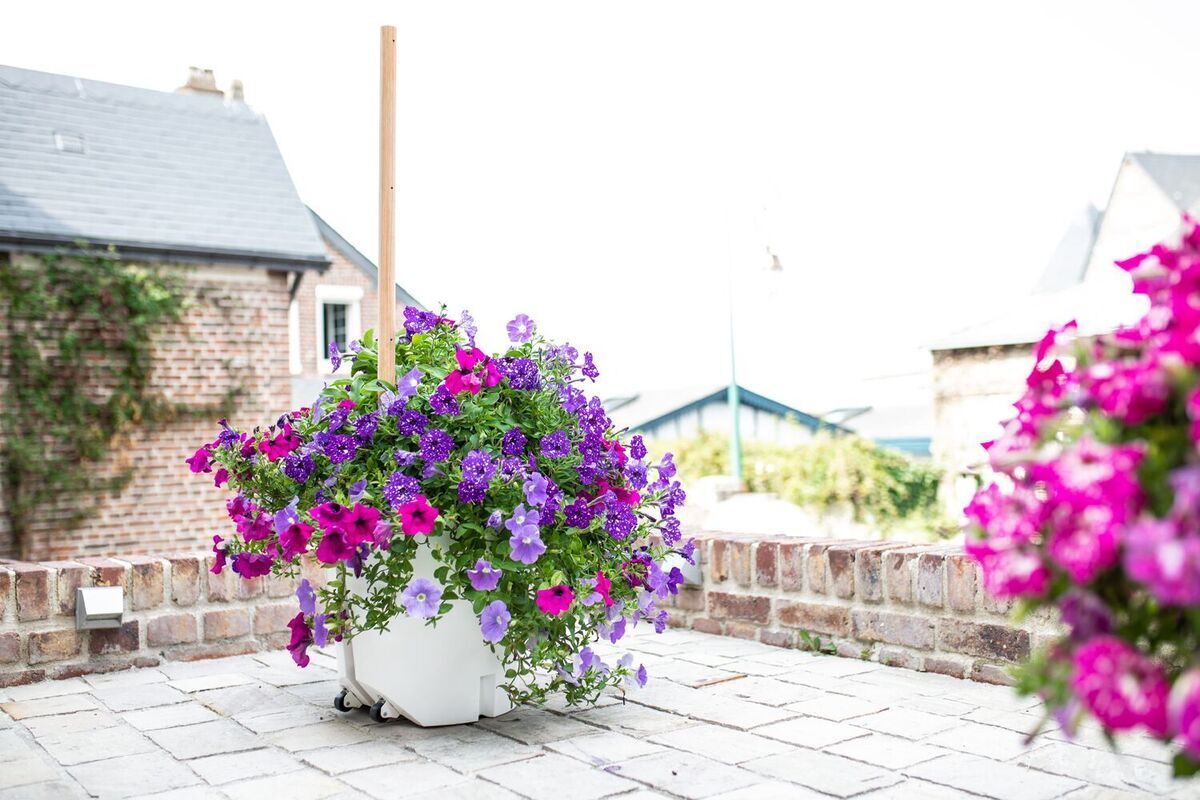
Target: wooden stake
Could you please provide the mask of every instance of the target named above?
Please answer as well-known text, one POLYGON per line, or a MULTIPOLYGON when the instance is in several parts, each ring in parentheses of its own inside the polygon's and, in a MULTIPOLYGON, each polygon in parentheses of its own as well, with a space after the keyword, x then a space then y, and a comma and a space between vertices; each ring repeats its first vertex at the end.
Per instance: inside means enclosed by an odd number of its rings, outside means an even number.
POLYGON ((396 43, 396 30, 394 26, 382 26, 381 31, 380 86, 379 259, 378 276, 378 292, 379 304, 377 334, 379 349, 378 378, 394 386, 396 378, 395 351, 396 329, 395 256, 395 185, 396 43))

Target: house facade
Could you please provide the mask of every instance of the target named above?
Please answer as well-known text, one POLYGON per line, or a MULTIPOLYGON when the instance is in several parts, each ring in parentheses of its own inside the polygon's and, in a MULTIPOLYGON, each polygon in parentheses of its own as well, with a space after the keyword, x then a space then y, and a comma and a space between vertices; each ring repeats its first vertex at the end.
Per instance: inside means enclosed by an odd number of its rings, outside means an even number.
POLYGON ((985 452, 979 444, 993 439, 1000 433, 1000 422, 1013 416, 1012 404, 1022 395, 1032 363, 1032 347, 1049 328, 1076 319, 1081 335, 1099 335, 1136 321, 1146 308, 1144 298, 1131 294, 1129 279, 1113 262, 1145 249, 1176 231, 1182 212, 1200 213, 1200 155, 1174 155, 1138 152, 1124 155, 1103 213, 1091 207, 1068 229, 1032 294, 1008 313, 953 334, 931 345, 933 364, 934 419, 933 458, 946 472, 942 493, 948 511, 958 513, 973 493, 978 481, 985 476, 985 452))
MULTIPOLYGON (((228 95, 216 89, 211 73, 196 69, 179 92, 161 92, 0 66, 0 268, 45 255, 114 245, 125 261, 160 264, 178 272, 186 287, 187 310, 180 322, 163 326, 154 336, 150 392, 185 408, 208 409, 234 398, 229 421, 250 428, 290 409, 294 380, 309 366, 313 380, 321 379, 318 337, 350 335, 373 322, 373 284, 342 238, 302 204, 266 121, 241 100, 240 84, 228 95)), ((0 490, 0 556, 42 560, 105 554, 196 550, 229 529, 220 494, 204 476, 191 475, 185 461, 201 442, 212 439, 217 420, 185 413, 166 424, 138 427, 120 436, 93 470, 97 477, 128 475, 122 489, 90 497, 79 521, 52 503, 20 531, 14 531, 0 490)), ((7 346, 0 325, 0 359, 21 358, 7 346)), ((6 369, 0 369, 0 397, 7 396, 6 369)))

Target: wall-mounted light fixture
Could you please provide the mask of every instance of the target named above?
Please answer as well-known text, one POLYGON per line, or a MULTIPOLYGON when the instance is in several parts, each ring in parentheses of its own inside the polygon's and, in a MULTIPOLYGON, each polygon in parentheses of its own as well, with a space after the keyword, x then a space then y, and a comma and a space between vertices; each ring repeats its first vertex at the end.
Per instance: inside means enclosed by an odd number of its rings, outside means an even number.
POLYGON ((119 628, 122 622, 124 607, 124 590, 120 587, 94 587, 78 588, 76 596, 76 626, 78 630, 119 628))

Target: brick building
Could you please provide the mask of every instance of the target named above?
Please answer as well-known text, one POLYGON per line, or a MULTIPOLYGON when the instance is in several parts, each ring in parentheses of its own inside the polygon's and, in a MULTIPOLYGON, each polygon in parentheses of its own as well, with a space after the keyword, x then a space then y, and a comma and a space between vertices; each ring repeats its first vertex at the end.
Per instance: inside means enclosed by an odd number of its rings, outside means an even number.
MULTIPOLYGON (((227 96, 216 87, 211 71, 195 70, 179 92, 161 92, 0 66, 0 267, 47 252, 69 252, 80 243, 116 246, 124 260, 160 263, 185 275, 189 307, 182 322, 163 327, 152 343, 155 364, 151 388, 171 402, 200 406, 216 404, 234 390, 240 394, 230 420, 236 425, 256 426, 288 409, 296 381, 309 401, 325 375, 317 354, 323 341, 334 335, 342 346, 375 320, 375 267, 301 202, 266 121, 242 101, 240 83, 227 96)), ((197 549, 228 528, 219 492, 183 463, 198 444, 212 437, 216 420, 184 418, 175 423, 123 434, 96 469, 101 477, 131 470, 132 478, 121 492, 90 498, 87 516, 71 525, 53 507, 38 515, 18 544, 0 495, 0 556, 46 559, 117 552, 138 553, 197 549)), ((0 327, 0 357, 21 357, 7 350, 0 327)), ((400 290, 397 300, 412 301, 400 290)))

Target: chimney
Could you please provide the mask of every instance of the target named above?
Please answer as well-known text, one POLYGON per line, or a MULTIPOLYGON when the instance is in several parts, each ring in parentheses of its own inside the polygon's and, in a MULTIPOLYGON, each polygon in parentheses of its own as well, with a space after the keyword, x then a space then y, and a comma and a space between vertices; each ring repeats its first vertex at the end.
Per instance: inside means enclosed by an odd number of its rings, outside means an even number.
POLYGON ((235 102, 240 102, 244 103, 244 90, 243 81, 234 79, 227 94, 228 99, 235 102))
POLYGON ((175 91, 190 94, 211 95, 222 97, 224 93, 216 85, 215 77, 212 70, 190 66, 187 82, 175 91))

